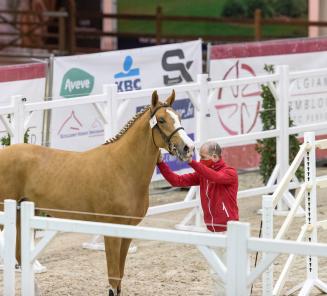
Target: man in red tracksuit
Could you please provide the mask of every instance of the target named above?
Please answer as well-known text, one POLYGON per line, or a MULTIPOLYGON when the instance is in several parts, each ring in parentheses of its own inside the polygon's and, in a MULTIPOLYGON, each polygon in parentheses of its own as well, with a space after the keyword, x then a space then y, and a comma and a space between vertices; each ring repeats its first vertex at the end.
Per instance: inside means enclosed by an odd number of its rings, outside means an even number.
POLYGON ((193 168, 195 172, 182 175, 175 174, 162 160, 160 155, 157 165, 165 179, 173 186, 182 187, 200 185, 200 189, 201 203, 204 215, 204 221, 209 231, 216 232, 221 232, 226 231, 227 222, 233 220, 239 220, 237 201, 238 181, 237 173, 235 169, 226 165, 221 156, 221 147, 215 142, 207 142, 200 147, 200 162, 190 159, 189 166, 193 168))

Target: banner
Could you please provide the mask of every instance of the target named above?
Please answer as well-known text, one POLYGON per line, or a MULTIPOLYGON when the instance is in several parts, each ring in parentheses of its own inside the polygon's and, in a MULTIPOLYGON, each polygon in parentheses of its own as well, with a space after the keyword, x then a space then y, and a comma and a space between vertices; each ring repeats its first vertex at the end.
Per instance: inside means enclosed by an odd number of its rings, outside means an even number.
MULTIPOLYGON (((221 80, 255 76, 268 74, 264 69, 264 65, 288 65, 291 71, 296 71, 323 68, 327 67, 327 38, 306 39, 281 40, 212 46, 210 57, 210 77, 214 80, 221 80)), ((260 96, 261 91, 260 84, 242 86, 220 89, 212 107, 211 118, 212 126, 217 127, 212 130, 211 137, 218 137, 244 134, 263 130, 259 114, 262 100, 260 96)), ((290 113, 295 125, 308 124, 327 120, 327 77, 312 77, 308 78, 297 79, 291 82, 290 89, 291 96, 289 101, 290 113)), ((257 166, 259 158, 253 152, 248 154, 247 164, 240 164, 240 160, 235 159, 238 166, 245 167, 257 166)), ((244 145, 242 152, 234 154, 236 158, 247 149, 244 145)))
MULTIPOLYGON (((202 62, 201 41, 196 41, 135 49, 65 57, 54 58, 53 93, 54 99, 65 98, 71 101, 76 97, 102 93, 102 88, 104 84, 116 83, 119 92, 167 86, 196 81, 197 74, 202 73, 202 62)), ((99 117, 92 105, 57 109, 52 111, 51 132, 51 147, 80 151, 84 151, 104 143, 103 126, 99 117)), ((183 126, 190 136, 194 137, 195 124, 194 119, 194 108, 187 94, 178 94, 174 107, 181 113, 183 126)), ((119 121, 118 127, 122 128, 129 119, 144 106, 151 103, 151 97, 137 100, 131 100, 124 118, 119 121)), ((171 163, 172 167, 177 170, 187 166, 171 160, 167 154, 167 161, 171 163)), ((162 96, 161 100, 166 99, 162 96)))
MULTIPOLYGON (((46 64, 36 63, 34 64, 28 64, 4 66, 0 66, 0 87, 1 91, 0 100, 0 106, 5 106, 11 104, 11 96, 16 95, 21 95, 25 98, 27 102, 34 102, 44 100, 45 90, 46 64)), ((29 143, 36 144, 41 144, 42 138, 43 112, 38 111, 34 113, 28 125, 29 143)), ((0 121, 0 138, 7 136, 7 131, 0 121)))
MULTIPOLYGON (((239 44, 219 46, 212 46, 210 65, 210 77, 215 80, 226 79, 230 79, 263 75, 268 74, 264 69, 264 65, 288 65, 291 71, 305 70, 323 68, 327 67, 327 38, 322 39, 307 39, 260 42, 244 44, 239 44)), ((216 114, 217 135, 224 136, 247 133, 255 131, 261 131, 261 122, 259 116, 260 104, 261 100, 260 93, 260 85, 247 85, 247 86, 236 88, 231 87, 219 91, 215 106, 216 114)), ((316 77, 312 78, 297 79, 291 82, 291 97, 289 105, 291 112, 291 116, 294 121, 295 125, 307 124, 327 120, 327 94, 326 96, 327 77, 316 77)))

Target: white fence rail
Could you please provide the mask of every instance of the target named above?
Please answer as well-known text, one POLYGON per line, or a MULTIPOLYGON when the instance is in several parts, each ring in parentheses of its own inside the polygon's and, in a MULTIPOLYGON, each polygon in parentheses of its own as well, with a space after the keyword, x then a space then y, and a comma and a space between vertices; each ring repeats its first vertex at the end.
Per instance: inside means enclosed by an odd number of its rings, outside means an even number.
MULTIPOLYGON (((263 236, 267 238, 273 238, 278 240, 282 239, 287 232, 291 224, 295 217, 298 208, 305 197, 305 221, 297 238, 298 243, 306 238, 310 242, 317 243, 317 233, 319 226, 324 225, 324 221, 317 221, 317 187, 324 186, 327 182, 326 176, 319 179, 316 176, 316 158, 315 153, 316 147, 323 149, 327 149, 327 140, 315 141, 315 134, 311 132, 304 133, 304 142, 301 146, 299 152, 290 166, 286 174, 278 185, 275 192, 270 196, 264 196, 263 201, 263 236), (273 237, 273 210, 284 193, 288 189, 288 184, 294 176, 298 168, 302 161, 304 161, 304 172, 305 180, 297 194, 295 201, 290 210, 282 225, 275 236, 273 237)), ((288 258, 282 271, 274 286, 273 283, 273 272, 272 268, 267 271, 263 277, 263 295, 280 295, 285 284, 290 270, 295 258, 293 253, 288 258)), ((311 290, 316 286, 327 294, 327 285, 320 280, 318 276, 318 258, 309 256, 307 260, 307 277, 305 281, 302 285, 296 287, 291 291, 301 290, 299 295, 310 295, 311 290)))
POLYGON ((250 228, 248 223, 230 222, 228 225, 227 235, 211 233, 200 233, 135 226, 62 219, 34 216, 35 211, 34 204, 30 202, 22 202, 21 207, 22 235, 22 296, 33 296, 35 292, 35 281, 33 267, 33 263, 39 254, 58 231, 91 234, 148 240, 152 240, 186 244, 197 246, 207 257, 211 266, 217 273, 221 275, 225 283, 226 291, 226 295, 232 296, 247 295, 245 291, 249 291, 251 285, 262 273, 266 269, 273 263, 273 260, 266 262, 265 267, 258 270, 257 268, 250 270, 248 257, 248 253, 257 251, 272 255, 274 260, 281 253, 312 256, 323 256, 327 257, 326 244, 310 243, 254 238, 250 237, 250 228), (227 254, 227 265, 223 264, 214 252, 208 252, 209 248, 217 248, 215 247, 226 248, 227 254), (48 234, 35 246, 34 237, 33 233, 35 229, 45 230, 48 234))

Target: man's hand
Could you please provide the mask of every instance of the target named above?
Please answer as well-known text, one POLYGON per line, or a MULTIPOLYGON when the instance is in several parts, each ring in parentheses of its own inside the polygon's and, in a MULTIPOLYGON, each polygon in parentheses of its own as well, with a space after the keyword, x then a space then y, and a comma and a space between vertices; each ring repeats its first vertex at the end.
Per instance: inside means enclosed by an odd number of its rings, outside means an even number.
POLYGON ((161 152, 159 149, 159 154, 157 160, 157 164, 161 163, 163 161, 163 157, 161 152))

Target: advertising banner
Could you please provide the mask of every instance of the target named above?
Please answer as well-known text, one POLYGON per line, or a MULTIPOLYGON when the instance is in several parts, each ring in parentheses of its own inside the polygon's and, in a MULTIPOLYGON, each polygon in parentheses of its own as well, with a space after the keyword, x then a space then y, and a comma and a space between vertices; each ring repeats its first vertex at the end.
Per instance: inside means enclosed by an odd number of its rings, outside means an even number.
MULTIPOLYGON (((167 86, 196 81, 197 74, 202 73, 202 62, 201 41, 196 41, 135 49, 65 57, 54 58, 53 91, 53 99, 65 98, 70 101, 77 97, 102 93, 102 88, 104 84, 116 83, 119 92, 123 92, 148 88, 167 86)), ((52 111, 51 131, 50 138, 52 147, 78 151, 84 151, 104 143, 103 125, 97 113, 92 105, 86 105, 69 108, 63 108, 52 111)), ((174 107, 181 113, 183 126, 189 135, 194 137, 194 107, 186 94, 178 94, 174 107)), ((122 128, 129 119, 144 106, 150 104, 152 97, 136 100, 131 100, 124 117, 118 123, 118 127, 122 128)), ((183 164, 171 161, 167 154, 167 159, 175 170, 183 168, 183 164)), ((162 96, 161 100, 166 99, 162 96)))
MULTIPOLYGON (((33 64, 28 64, 4 66, 0 66, 0 87, 1 91, 0 100, 0 106, 4 106, 11 103, 11 96, 16 95, 21 95, 25 98, 27 102, 34 102, 44 100, 45 90, 46 64, 36 63, 33 64)), ((29 123, 28 128, 29 142, 33 144, 41 144, 42 140, 43 112, 36 112, 32 117, 29 123)), ((0 138, 7 136, 7 131, 0 121, 0 138)))
MULTIPOLYGON (((327 67, 327 39, 304 39, 306 40, 278 41, 274 41, 233 45, 229 45, 228 51, 226 46, 215 46, 212 48, 210 64, 210 77, 213 79, 230 79, 268 74, 264 69, 264 65, 288 65, 291 71, 305 70, 323 68, 327 67), (310 61, 310 63, 303 62, 310 61)), ((260 85, 249 85, 238 89, 228 88, 221 90, 218 95, 216 103, 217 116, 219 127, 216 132, 221 136, 240 134, 261 130, 261 122, 258 116, 261 99, 260 94, 260 85), (237 105, 237 112, 234 111, 237 105)), ((319 121, 327 121, 327 94, 325 99, 322 99, 322 95, 326 92, 327 82, 327 77, 316 77, 293 80, 291 84, 291 98, 290 105, 291 115, 295 125, 307 124, 319 121), (310 91, 311 93, 305 94, 310 91)))
MULTIPOLYGON (((264 69, 264 65, 288 65, 291 71, 296 71, 323 68, 327 67, 327 38, 316 38, 314 39, 300 39, 259 42, 212 46, 210 57, 210 78, 216 80, 258 76, 268 74, 264 69)), ((259 114, 262 100, 260 96, 261 88, 259 84, 236 87, 230 87, 219 90, 211 112, 212 126, 217 127, 211 130, 211 137, 220 137, 244 134, 263 130, 259 114)), ((327 77, 312 77, 292 80, 290 89, 291 95, 289 104, 291 117, 295 125, 308 124, 327 120, 327 77)), ((257 166, 259 158, 255 154, 253 145, 246 161, 235 159, 239 166, 251 167, 257 166)), ((245 153, 245 149, 250 147, 242 146, 241 151, 232 157, 238 158, 239 153, 245 153)))

